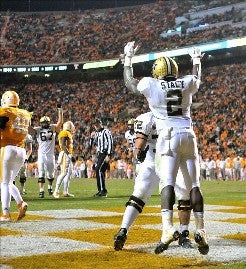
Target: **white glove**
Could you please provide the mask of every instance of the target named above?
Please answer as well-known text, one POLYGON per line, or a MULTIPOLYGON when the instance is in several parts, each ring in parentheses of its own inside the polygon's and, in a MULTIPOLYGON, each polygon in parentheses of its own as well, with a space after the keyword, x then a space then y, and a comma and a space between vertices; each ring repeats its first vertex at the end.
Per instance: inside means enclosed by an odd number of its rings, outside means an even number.
POLYGON ((204 53, 201 53, 201 50, 197 47, 193 47, 192 49, 188 51, 188 52, 191 57, 193 61, 193 65, 198 64, 200 64, 202 57, 203 59, 204 53))
POLYGON ((131 41, 133 42, 128 42, 126 46, 124 48, 124 52, 125 56, 132 58, 136 53, 139 48, 139 45, 137 45, 134 49, 135 41, 131 41))

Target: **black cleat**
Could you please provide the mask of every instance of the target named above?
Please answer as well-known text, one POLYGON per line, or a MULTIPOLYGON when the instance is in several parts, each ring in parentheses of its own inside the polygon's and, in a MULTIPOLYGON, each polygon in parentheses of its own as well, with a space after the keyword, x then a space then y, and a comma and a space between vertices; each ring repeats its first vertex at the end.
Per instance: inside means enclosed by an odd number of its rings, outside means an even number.
POLYGON ((39 194, 39 198, 44 198, 44 191, 40 191, 39 194))
POLYGON ((95 197, 99 197, 99 196, 101 192, 99 190, 97 193, 92 196, 95 197))
POLYGON ((99 197, 107 197, 108 192, 106 191, 102 191, 99 193, 99 197))
POLYGON ((52 189, 48 189, 48 193, 49 195, 53 195, 53 193, 52 189))
POLYGON ((198 250, 200 253, 200 254, 204 255, 208 254, 209 250, 209 246, 207 242, 206 235, 205 231, 203 230, 199 230, 194 233, 194 237, 195 241, 198 245, 198 250))
POLYGON ((94 195, 93 197, 107 197, 108 192, 106 191, 100 191, 95 194, 94 195))
POLYGON ((117 251, 122 250, 127 238, 127 229, 125 228, 121 228, 119 232, 114 236, 114 249, 117 251))
POLYGON ((178 244, 182 247, 185 248, 192 248, 192 244, 190 239, 189 238, 189 232, 188 230, 184 230, 181 234, 180 232, 178 244))
POLYGON ((154 251, 155 254, 159 254, 168 249, 170 243, 179 239, 179 232, 177 230, 171 229, 171 230, 167 232, 166 237, 165 243, 160 240, 156 246, 155 250, 154 251))

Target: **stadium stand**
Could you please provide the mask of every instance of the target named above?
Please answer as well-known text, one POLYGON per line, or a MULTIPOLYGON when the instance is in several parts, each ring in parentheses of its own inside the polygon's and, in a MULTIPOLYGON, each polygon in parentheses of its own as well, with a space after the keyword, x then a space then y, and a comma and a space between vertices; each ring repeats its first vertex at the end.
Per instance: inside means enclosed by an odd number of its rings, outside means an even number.
MULTIPOLYGON (((183 1, 169 1, 168 7, 163 0, 146 5, 96 10, 89 10, 65 12, 42 12, 26 13, 6 12, 1 14, 0 21, 1 30, 0 41, 1 66, 28 64, 53 63, 57 62, 64 63, 118 58, 126 41, 134 39, 141 44, 141 53, 146 53, 201 43, 201 40, 212 41, 245 36, 245 3, 241 1, 222 1, 216 0, 203 5, 204 1, 187 1, 187 5, 183 5, 183 1), (182 34, 170 35, 163 37, 162 33, 181 26, 182 34), (207 12, 208 8, 217 12, 207 12)), ((103 118, 110 127, 115 139, 115 158, 126 158, 124 141, 125 123, 126 118, 134 117, 148 110, 148 106, 144 98, 135 98, 124 86, 122 79, 107 79, 98 81, 50 82, 0 85, 1 89, 12 86, 21 96, 22 106, 27 107, 31 105, 35 108, 34 112, 33 125, 44 113, 53 118, 57 102, 62 103, 65 110, 65 120, 71 119, 76 126, 75 149, 75 155, 89 159, 91 154, 87 151, 92 120, 95 116, 103 118)), ((230 62, 230 63, 203 67, 203 82, 201 88, 194 101, 203 104, 197 110, 193 110, 194 125, 198 140, 199 149, 204 159, 212 157, 217 159, 221 156, 245 156, 245 104, 245 63, 230 62), (215 138, 215 132, 219 129, 219 134, 215 138)), ((34 145, 33 156, 36 160, 36 149, 34 145)))

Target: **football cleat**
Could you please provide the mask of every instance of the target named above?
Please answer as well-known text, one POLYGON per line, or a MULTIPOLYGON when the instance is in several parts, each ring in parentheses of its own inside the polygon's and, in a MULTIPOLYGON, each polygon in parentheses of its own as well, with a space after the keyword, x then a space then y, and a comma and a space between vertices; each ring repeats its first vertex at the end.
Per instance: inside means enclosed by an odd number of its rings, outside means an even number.
POLYGON ((55 192, 52 194, 54 198, 58 199, 59 197, 59 192, 55 192))
POLYGON ((44 198, 44 191, 40 191, 39 194, 39 198, 44 198))
POLYGON ((26 212, 28 207, 28 204, 26 202, 22 201, 19 205, 18 203, 18 212, 17 221, 18 221, 25 217, 26 212))
POLYGON ((62 197, 74 197, 74 195, 69 193, 64 193, 66 194, 62 194, 62 197))
POLYGON ((98 196, 101 197, 107 197, 108 192, 106 191, 101 191, 98 196))
POLYGON ((119 232, 114 236, 114 249, 117 251, 122 250, 127 238, 127 229, 125 228, 121 228, 119 232))
POLYGON ((7 215, 3 214, 0 216, 0 222, 11 222, 11 219, 10 214, 5 214, 7 215))
POLYGON ((204 255, 208 254, 209 250, 209 246, 207 242, 207 240, 206 233, 204 229, 200 229, 202 230, 198 230, 194 233, 194 237, 195 241, 198 245, 198 249, 201 254, 204 255))
POLYGON ((181 247, 186 248, 192 248, 192 244, 190 239, 189 238, 189 232, 188 230, 184 230, 181 234, 180 232, 178 243, 181 247))
POLYGON ((164 231, 161 239, 156 246, 155 251, 154 249, 155 254, 159 254, 168 249, 170 243, 179 239, 179 233, 173 226, 171 229, 164 231))
POLYGON ((101 192, 99 190, 97 193, 92 196, 95 197, 99 197, 99 196, 101 192))
POLYGON ((54 194, 53 193, 52 189, 48 189, 48 194, 50 195, 54 194))

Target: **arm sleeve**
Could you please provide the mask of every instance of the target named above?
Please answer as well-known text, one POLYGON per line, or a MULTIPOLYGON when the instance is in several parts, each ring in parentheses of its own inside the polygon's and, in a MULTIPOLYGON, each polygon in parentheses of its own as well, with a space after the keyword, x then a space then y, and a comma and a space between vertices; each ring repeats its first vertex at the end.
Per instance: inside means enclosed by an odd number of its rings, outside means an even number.
POLYGON ((139 93, 137 88, 138 80, 134 78, 133 77, 133 71, 132 67, 128 66, 124 66, 124 71, 123 73, 125 86, 134 93, 138 94, 139 93))

